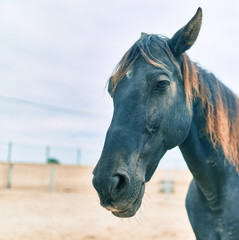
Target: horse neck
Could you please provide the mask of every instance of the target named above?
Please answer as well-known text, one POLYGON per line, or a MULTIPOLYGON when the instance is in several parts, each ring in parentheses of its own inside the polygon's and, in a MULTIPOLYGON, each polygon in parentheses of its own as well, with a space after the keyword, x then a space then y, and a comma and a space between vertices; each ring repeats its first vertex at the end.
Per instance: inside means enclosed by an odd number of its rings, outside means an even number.
POLYGON ((193 175, 196 182, 203 191, 210 193, 216 189, 218 185, 221 185, 220 182, 223 183, 228 177, 232 171, 235 172, 235 168, 227 161, 225 161, 225 156, 220 146, 218 144, 215 148, 209 135, 206 130, 207 126, 207 121, 205 116, 202 102, 200 98, 196 98, 193 103, 193 114, 191 126, 189 133, 185 140, 179 147, 190 170, 193 175))
POLYGON ((205 119, 197 120, 194 119, 191 124, 191 128, 187 137, 183 143, 179 147, 188 167, 192 174, 196 184, 201 190, 208 200, 212 195, 216 195, 220 191, 219 187, 226 181, 227 176, 225 170, 223 153, 221 151, 217 152, 212 146, 212 144, 206 136, 202 137, 200 130, 198 127, 199 122, 203 123, 205 119))

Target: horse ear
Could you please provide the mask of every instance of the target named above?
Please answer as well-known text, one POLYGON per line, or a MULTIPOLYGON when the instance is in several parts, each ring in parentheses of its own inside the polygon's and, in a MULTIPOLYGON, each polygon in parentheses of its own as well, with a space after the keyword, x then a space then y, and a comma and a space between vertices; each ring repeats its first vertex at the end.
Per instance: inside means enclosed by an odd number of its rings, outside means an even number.
POLYGON ((143 32, 141 32, 141 34, 140 38, 142 38, 148 35, 147 33, 143 32))
POLYGON ((199 7, 196 13, 192 19, 183 27, 175 33, 173 37, 169 40, 169 45, 173 53, 177 56, 181 55, 181 54, 187 50, 193 45, 197 38, 201 27, 202 19, 202 9, 200 8, 199 7))

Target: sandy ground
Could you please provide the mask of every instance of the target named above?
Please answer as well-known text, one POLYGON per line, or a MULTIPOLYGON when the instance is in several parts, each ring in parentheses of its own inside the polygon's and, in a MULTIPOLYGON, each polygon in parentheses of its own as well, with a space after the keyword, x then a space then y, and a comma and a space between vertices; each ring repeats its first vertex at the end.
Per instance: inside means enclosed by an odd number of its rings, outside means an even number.
MULTIPOLYGON (((109 212, 101 207, 96 193, 91 184, 91 174, 92 168, 85 167, 80 169, 77 177, 81 179, 77 186, 72 187, 74 180, 68 181, 71 185, 60 188, 56 186, 56 191, 52 193, 49 192, 47 186, 42 188, 21 187, 18 183, 17 178, 21 184, 20 177, 31 178, 23 173, 17 175, 15 170, 15 182, 11 191, 4 188, 0 189, 0 240, 88 240, 92 239, 107 240, 146 240, 151 239, 174 240, 190 240, 195 239, 188 220, 185 208, 185 197, 188 186, 192 176, 186 171, 173 171, 170 175, 175 182, 175 192, 170 195, 168 201, 165 194, 159 191, 159 181, 167 175, 164 171, 158 170, 150 182, 146 186, 146 192, 143 203, 141 208, 134 218, 126 219, 120 219, 115 217, 109 212)), ((64 182, 61 175, 61 183, 64 182)))

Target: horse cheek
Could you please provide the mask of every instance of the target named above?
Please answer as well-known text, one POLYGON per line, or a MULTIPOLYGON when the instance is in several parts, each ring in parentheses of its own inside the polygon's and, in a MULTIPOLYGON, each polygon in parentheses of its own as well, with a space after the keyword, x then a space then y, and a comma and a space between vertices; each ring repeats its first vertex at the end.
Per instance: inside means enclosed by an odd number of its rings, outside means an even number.
POLYGON ((184 141, 188 134, 190 129, 192 118, 190 115, 190 114, 187 109, 184 110, 180 109, 182 110, 173 111, 168 114, 171 116, 168 116, 167 121, 167 126, 166 139, 167 139, 166 143, 166 147, 167 149, 171 149, 179 145, 184 141))

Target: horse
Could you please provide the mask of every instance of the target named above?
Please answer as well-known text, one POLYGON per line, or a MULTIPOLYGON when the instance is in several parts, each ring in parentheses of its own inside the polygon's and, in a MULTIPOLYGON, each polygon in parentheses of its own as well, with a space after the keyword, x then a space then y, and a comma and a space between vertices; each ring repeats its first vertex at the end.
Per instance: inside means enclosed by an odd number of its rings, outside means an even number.
POLYGON ((113 99, 114 110, 112 120, 106 135, 104 146, 99 160, 93 171, 93 185, 97 192, 100 199, 100 204, 114 215, 123 218, 134 216, 141 204, 145 189, 145 185, 151 178, 166 151, 178 146, 193 176, 186 198, 186 207, 189 219, 197 240, 239 240, 239 98, 212 74, 190 59, 186 52, 196 42, 202 23, 202 9, 198 8, 197 12, 188 23, 174 34, 172 38, 168 38, 162 35, 142 33, 141 36, 125 54, 116 67, 108 82, 108 91, 113 99))

